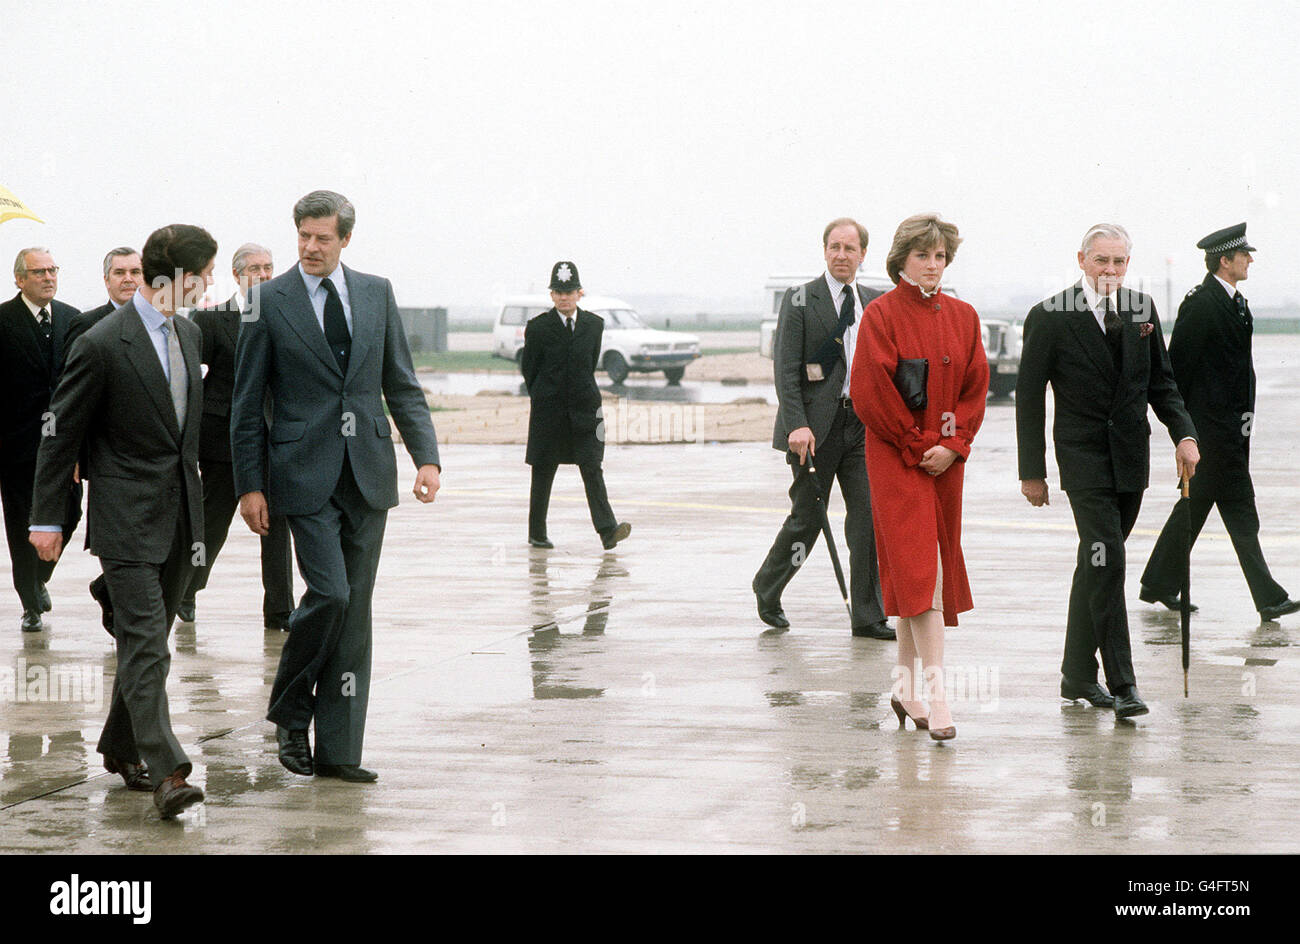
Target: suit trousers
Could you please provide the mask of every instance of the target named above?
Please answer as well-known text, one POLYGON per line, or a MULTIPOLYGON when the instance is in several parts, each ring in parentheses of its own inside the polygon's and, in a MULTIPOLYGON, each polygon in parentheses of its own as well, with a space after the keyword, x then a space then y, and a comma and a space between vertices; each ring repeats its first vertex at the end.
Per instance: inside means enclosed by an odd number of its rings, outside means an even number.
MULTIPOLYGON (((1213 505, 1217 505, 1226 530, 1229 535, 1257 610, 1283 602, 1288 598, 1287 592, 1271 575, 1259 541, 1260 522, 1253 497, 1214 500, 1187 498, 1191 521, 1191 538, 1193 545, 1203 526, 1213 505)), ((1179 594, 1186 569, 1187 529, 1184 509, 1176 504, 1155 545, 1141 580, 1142 586, 1163 594, 1179 594)))
MULTIPOLYGON (((617 528, 617 522, 609 502, 600 462, 579 465, 591 519, 595 530, 603 537, 617 528)), ((547 517, 551 492, 557 466, 545 466, 533 465, 532 469, 529 512, 529 538, 547 539, 547 517)))
POLYGON ((183 511, 178 517, 177 531, 167 560, 161 564, 101 558, 101 567, 113 604, 117 659, 111 706, 96 750, 115 760, 134 763, 142 759, 150 770, 155 785, 179 768, 187 776, 192 766, 172 731, 165 685, 171 661, 167 638, 182 594, 192 574, 189 528, 183 511))
MULTIPOLYGON (((814 475, 809 474, 806 466, 792 465, 794 479, 789 492, 792 508, 752 583, 752 589, 769 606, 778 606, 783 591, 815 545, 824 525, 819 501, 827 503, 833 482, 837 477, 846 510, 845 539, 850 565, 850 592, 853 626, 864 626, 884 620, 869 483, 865 461, 865 427, 849 405, 838 408, 825 442, 815 443, 814 475)), ((834 591, 833 582, 826 583, 827 597, 834 591)))
POLYGON ((370 681, 372 642, 371 612, 373 591, 388 511, 373 509, 363 498, 345 454, 341 475, 330 499, 316 514, 288 516, 300 572, 307 590, 289 619, 290 631, 283 648, 266 718, 284 728, 300 731, 315 723, 315 759, 322 764, 353 765, 361 763, 370 681))
MULTIPOLYGON (((36 467, 34 457, 32 461, 0 466, 0 500, 2 504, 14 586, 24 610, 40 610, 39 587, 50 580, 56 562, 41 561, 29 539, 29 531, 36 467)), ((74 515, 70 499, 68 521, 47 523, 64 525, 64 547, 68 547, 80 515, 79 500, 74 515)))
POLYGON ((1098 667, 1096 656, 1099 651, 1108 689, 1114 694, 1122 687, 1135 684, 1125 598, 1125 542, 1138 516, 1142 499, 1142 492, 1117 492, 1111 489, 1084 489, 1067 492, 1079 537, 1077 560, 1070 593, 1062 674, 1077 685, 1096 682, 1098 667))
MULTIPOLYGON (((235 493, 232 463, 203 462, 200 469, 203 487, 205 565, 197 568, 182 602, 193 606, 197 593, 206 587, 213 565, 228 536, 229 529, 238 507, 238 497, 235 493)), ((264 620, 286 621, 293 608, 292 555, 288 523, 282 515, 270 515, 269 534, 260 538, 261 570, 264 591, 263 606, 264 620)))

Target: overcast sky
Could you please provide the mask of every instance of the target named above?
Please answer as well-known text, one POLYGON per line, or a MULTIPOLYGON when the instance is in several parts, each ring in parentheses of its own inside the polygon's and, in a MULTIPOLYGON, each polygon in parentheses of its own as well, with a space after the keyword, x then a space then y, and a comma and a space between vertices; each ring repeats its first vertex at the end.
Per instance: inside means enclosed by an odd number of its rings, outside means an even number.
POLYGON ((351 2, 96 3, 5 1, 4 76, 10 126, 0 149, 0 180, 47 221, 0 224, 3 262, 28 243, 49 244, 62 268, 60 298, 85 308, 103 301, 100 258, 112 245, 142 243, 152 229, 171 222, 198 222, 219 239, 219 272, 243 240, 269 244, 281 268, 297 258, 290 207, 312 188, 338 189, 355 203, 359 221, 345 263, 392 278, 401 305, 488 305, 505 293, 543 287, 555 259, 576 260, 588 291, 759 301, 767 276, 821 271, 820 230, 832 216, 855 215, 872 233, 867 266, 880 270, 894 228, 908 214, 935 209, 958 225, 965 239, 948 277, 978 306, 1045 296, 1079 276, 1074 256, 1083 230, 1096 221, 1120 221, 1135 239, 1129 282, 1145 281, 1163 310, 1167 258, 1178 296, 1205 275, 1195 241, 1213 229, 1247 220, 1257 260, 1245 292, 1258 307, 1300 298, 1294 248, 1300 177, 1296 15, 1288 3, 819 3, 351 2))

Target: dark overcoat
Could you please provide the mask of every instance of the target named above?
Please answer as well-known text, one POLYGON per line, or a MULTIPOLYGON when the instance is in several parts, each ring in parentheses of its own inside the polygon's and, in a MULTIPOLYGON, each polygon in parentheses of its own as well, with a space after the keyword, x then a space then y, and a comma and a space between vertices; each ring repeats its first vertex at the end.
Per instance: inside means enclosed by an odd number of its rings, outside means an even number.
POLYGON ((557 309, 551 309, 530 319, 526 327, 521 366, 531 401, 526 459, 527 464, 543 467, 565 464, 584 465, 604 461, 604 430, 600 394, 594 375, 598 363, 604 324, 600 316, 578 308, 574 330, 569 331, 557 309))

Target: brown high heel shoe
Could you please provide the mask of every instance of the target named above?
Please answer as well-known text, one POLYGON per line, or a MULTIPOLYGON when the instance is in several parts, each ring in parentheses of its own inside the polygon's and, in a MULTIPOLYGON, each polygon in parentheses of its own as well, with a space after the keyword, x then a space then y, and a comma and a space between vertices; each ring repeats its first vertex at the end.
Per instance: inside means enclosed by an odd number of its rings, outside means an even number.
POLYGON ((950 740, 956 738, 956 730, 955 725, 950 725, 946 727, 937 729, 929 729, 930 737, 934 740, 939 741, 950 740))
POLYGON ((891 694, 890 704, 899 721, 899 729, 905 729, 905 719, 910 718, 918 730, 928 730, 928 719, 924 717, 918 718, 910 715, 895 694, 891 694))

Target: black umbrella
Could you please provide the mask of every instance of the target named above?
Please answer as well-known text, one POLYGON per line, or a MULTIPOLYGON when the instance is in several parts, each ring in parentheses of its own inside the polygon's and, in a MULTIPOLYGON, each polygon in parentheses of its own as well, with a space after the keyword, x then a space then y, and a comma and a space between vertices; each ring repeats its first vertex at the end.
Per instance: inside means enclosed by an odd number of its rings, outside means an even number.
POLYGON ((805 476, 808 486, 813 489, 820 512, 823 532, 841 594, 852 625, 853 615, 846 582, 841 564, 834 540, 827 508, 814 477, 816 471, 810 455, 805 476))
POLYGON ((1180 478, 1181 497, 1178 504, 1183 507, 1186 524, 1186 551, 1180 599, 1181 647, 1182 665, 1184 673, 1184 696, 1188 698, 1188 683, 1190 652, 1190 623, 1191 619, 1190 580, 1192 540, 1191 512, 1189 498, 1189 480, 1184 473, 1180 478))

